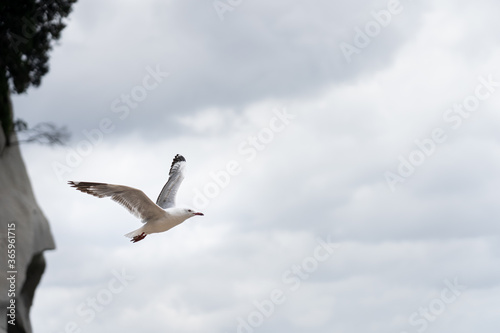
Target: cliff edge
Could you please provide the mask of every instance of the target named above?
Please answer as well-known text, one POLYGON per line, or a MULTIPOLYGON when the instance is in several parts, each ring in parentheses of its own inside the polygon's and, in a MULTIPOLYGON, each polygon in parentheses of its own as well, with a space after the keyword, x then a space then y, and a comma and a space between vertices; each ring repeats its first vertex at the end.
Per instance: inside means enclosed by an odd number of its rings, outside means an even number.
POLYGON ((2 276, 0 280, 0 308, 6 312, 6 318, 0 321, 0 333, 23 332, 32 333, 29 314, 35 291, 39 283, 45 268, 44 250, 56 248, 54 242, 48 222, 37 203, 35 199, 24 163, 18 145, 6 147, 6 141, 3 131, 0 130, 0 204, 1 238, 0 245, 2 276))

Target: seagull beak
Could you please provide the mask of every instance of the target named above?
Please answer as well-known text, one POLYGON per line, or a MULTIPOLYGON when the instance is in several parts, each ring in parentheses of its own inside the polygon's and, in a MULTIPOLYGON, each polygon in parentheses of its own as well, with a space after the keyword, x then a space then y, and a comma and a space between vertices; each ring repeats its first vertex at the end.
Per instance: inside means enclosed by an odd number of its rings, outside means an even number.
POLYGON ((193 214, 195 215, 204 216, 204 214, 200 212, 196 212, 196 213, 193 214))

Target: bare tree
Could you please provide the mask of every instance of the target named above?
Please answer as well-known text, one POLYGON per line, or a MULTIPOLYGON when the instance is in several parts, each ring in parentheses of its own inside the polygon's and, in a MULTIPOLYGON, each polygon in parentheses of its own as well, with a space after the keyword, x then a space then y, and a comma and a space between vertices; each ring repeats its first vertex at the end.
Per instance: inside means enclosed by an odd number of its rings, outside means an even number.
POLYGON ((14 122, 14 130, 17 135, 17 139, 10 144, 33 143, 37 143, 45 145, 65 145, 70 138, 70 134, 66 127, 58 127, 51 123, 45 122, 36 124, 34 127, 30 128, 25 121, 19 119, 14 122))

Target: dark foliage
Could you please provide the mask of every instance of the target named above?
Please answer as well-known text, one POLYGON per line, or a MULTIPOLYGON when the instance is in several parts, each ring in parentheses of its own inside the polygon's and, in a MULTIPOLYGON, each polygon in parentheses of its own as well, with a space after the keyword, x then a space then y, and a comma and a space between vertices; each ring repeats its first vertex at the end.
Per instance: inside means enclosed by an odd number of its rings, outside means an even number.
POLYGON ((13 120, 10 102, 10 92, 23 93, 32 85, 39 86, 42 78, 48 71, 48 53, 51 49, 53 42, 58 40, 65 25, 63 21, 71 11, 72 6, 77 0, 0 0, 0 120, 7 138, 9 138, 13 128, 13 120))

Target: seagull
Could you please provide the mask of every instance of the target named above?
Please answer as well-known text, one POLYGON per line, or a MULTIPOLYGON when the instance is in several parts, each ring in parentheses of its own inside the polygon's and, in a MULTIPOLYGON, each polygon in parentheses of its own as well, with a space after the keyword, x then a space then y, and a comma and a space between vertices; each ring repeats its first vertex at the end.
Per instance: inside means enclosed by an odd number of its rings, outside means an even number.
POLYGON ((80 191, 100 198, 109 197, 126 208, 131 213, 138 218, 140 218, 144 224, 142 227, 124 235, 131 238, 131 242, 135 243, 145 238, 148 234, 164 232, 180 224, 189 218, 196 216, 204 216, 202 212, 197 212, 189 208, 185 208, 175 207, 175 198, 179 187, 184 178, 184 172, 186 161, 182 155, 177 154, 174 158, 169 173, 169 177, 158 197, 156 204, 144 194, 141 190, 127 186, 102 183, 70 181, 67 183, 72 187, 80 191))

